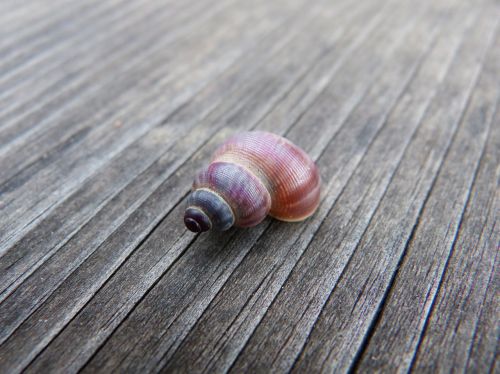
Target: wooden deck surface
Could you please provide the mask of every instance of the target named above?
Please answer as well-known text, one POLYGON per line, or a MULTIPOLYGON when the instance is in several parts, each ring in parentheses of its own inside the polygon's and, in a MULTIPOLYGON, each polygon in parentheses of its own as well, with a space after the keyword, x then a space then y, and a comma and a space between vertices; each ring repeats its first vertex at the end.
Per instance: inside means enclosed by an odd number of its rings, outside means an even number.
POLYGON ((0 4, 0 372, 203 372, 407 372, 498 372, 499 307, 500 175, 500 3, 496 0, 373 0, 353 1, 261 0, 131 1, 1 0, 0 4), (186 230, 182 221, 184 202, 194 175, 226 136, 246 129, 264 129, 283 135, 305 149, 317 162, 323 179, 322 202, 315 216, 302 223, 285 223, 269 219, 254 228, 196 235, 186 230))

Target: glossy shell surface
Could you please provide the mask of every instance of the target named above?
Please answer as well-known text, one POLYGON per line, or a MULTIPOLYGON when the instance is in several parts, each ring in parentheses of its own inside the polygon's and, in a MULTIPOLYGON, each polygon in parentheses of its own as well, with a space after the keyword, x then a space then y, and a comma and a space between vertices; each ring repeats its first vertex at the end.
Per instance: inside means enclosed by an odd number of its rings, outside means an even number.
POLYGON ((235 225, 241 227, 249 227, 258 224, 268 213, 271 206, 271 196, 265 187, 256 177, 241 166, 237 164, 229 162, 212 162, 209 166, 201 171, 197 176, 193 184, 193 190, 204 189, 212 190, 223 198, 232 209, 234 217, 235 225))
POLYGON ((271 202, 269 214, 278 219, 286 221, 300 221, 313 214, 318 206, 320 197, 320 177, 319 172, 313 160, 300 148, 281 136, 267 132, 253 131, 238 134, 230 138, 215 151, 212 163, 229 163, 237 165, 247 170, 261 182, 270 194, 271 202))
POLYGON ((320 198, 320 177, 318 169, 311 158, 301 149, 285 138, 268 132, 256 131, 237 134, 226 141, 215 151, 210 163, 197 174, 193 183, 193 190, 188 199, 184 219, 187 228, 195 232, 202 232, 213 228, 221 231, 228 230, 231 226, 248 227, 254 226, 261 222, 268 214, 280 220, 289 221, 300 221, 310 216, 317 209, 320 198))

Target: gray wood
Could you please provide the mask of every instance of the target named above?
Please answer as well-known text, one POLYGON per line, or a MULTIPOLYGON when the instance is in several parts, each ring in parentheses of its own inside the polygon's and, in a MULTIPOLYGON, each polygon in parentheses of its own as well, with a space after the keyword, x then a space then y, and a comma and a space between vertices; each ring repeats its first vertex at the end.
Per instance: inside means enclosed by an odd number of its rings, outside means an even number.
MULTIPOLYGON (((160 219, 163 211, 168 211, 168 206, 162 206, 159 202, 158 197, 162 195, 161 199, 167 204, 173 204, 170 200, 172 197, 171 193, 165 195, 165 191, 167 191, 172 187, 171 183, 167 183, 169 184, 161 189, 161 195, 158 194, 158 190, 152 197, 147 204, 152 206, 159 213, 154 213, 157 215, 161 215, 156 219, 160 219)), ((187 191, 190 182, 192 178, 192 174, 195 169, 201 165, 196 166, 193 170, 191 165, 188 165, 188 169, 184 168, 184 170, 182 174, 184 179, 184 191, 187 191)), ((185 144, 180 144, 180 146, 184 148, 184 151, 179 151, 171 153, 174 155, 186 153, 191 145, 192 146, 195 139, 189 138, 185 144)), ((211 121, 214 121, 214 125, 217 123, 223 123, 227 121, 220 117, 220 111, 213 113, 211 121)), ((77 243, 76 254, 81 255, 82 247, 85 249, 85 242, 80 248, 81 238, 75 238, 76 240, 72 243, 77 243)), ((283 62, 287 64, 290 54, 285 50, 279 55, 283 62)), ((129 225, 137 225, 137 217, 131 217, 129 224, 122 229, 129 231, 129 225)), ((27 299, 26 301, 33 302, 33 294, 32 292, 26 293, 27 299)), ((20 317, 19 313, 1 313, 7 316, 8 315, 12 316, 17 319, 20 317)), ((132 190, 135 191, 133 196, 130 196, 135 199, 137 192, 141 192, 144 190, 141 188, 134 189, 132 190)), ((196 132, 192 136, 198 137, 202 136, 202 140, 207 135, 196 132)), ((116 236, 117 240, 124 240, 125 238, 125 242, 128 246, 127 240, 129 239, 120 236, 121 234, 116 236)), ((110 207, 122 206, 124 204, 117 204, 115 199, 110 207)), ((304 47, 307 47, 309 44, 306 38, 303 42, 304 47)), ((66 261, 61 261, 57 264, 66 264, 65 267, 69 263, 66 261)), ((234 103, 227 103, 228 107, 234 108, 234 103)), ((276 69, 281 69, 281 66, 277 64, 277 61, 275 61, 276 69)), ((158 173, 156 166, 153 170, 155 175, 158 173)), ((255 92, 259 97, 261 92, 259 90, 255 92)), ((165 168, 164 162, 158 166, 165 168)), ((221 134, 221 136, 227 136, 227 130, 225 133, 221 134)), ((11 307, 19 312, 19 309, 14 306, 11 307)), ((241 111, 242 108, 246 109, 248 108, 243 106, 237 111, 241 111)), ((114 247, 109 248, 113 250, 119 249, 119 248, 114 247)), ((40 283, 35 281, 34 285, 35 287, 40 283)), ((139 179, 138 182, 143 183, 143 179, 139 179)), ((246 112, 241 115, 247 115, 250 113, 246 112)), ((90 235, 93 235, 94 231, 90 231, 90 235)), ((301 51, 297 49, 296 53, 300 53, 301 51)), ((221 112, 226 116, 225 110, 221 112)), ((234 114, 229 113, 228 116, 233 116, 234 114)), ((10 304, 7 299, 6 305, 10 304)), ((241 121, 242 124, 248 121, 241 121)), ((153 211, 149 213, 153 216, 153 211)), ((203 162, 204 159, 201 159, 200 162, 203 162)), ((299 64, 297 67, 302 68, 299 64)), ((172 193, 176 193, 175 189, 172 193)), ((61 269, 62 272, 66 270, 61 269)), ((93 236, 90 238, 95 239, 93 236)), ((257 84, 257 89, 259 86, 257 84)), ((262 108, 257 108, 260 110, 262 108)), ((204 119, 207 121, 209 119, 204 119)), ((111 246, 111 243, 108 244, 111 246)), ((176 219, 178 218, 176 215, 176 219)), ((101 264, 105 266, 105 264, 101 264)), ((213 144, 212 147, 213 150, 213 144)))
POLYGON ((2 7, 3 21, 0 27, 3 37, 0 43, 0 47, 2 52, 2 56, 18 53, 28 47, 30 42, 38 42, 43 38, 36 38, 36 34, 41 34, 44 38, 49 36, 50 32, 67 23, 67 19, 75 12, 79 12, 82 17, 87 16, 87 12, 97 8, 95 2, 88 1, 75 8, 66 6, 65 2, 55 1, 51 4, 60 10, 56 14, 42 3, 25 3, 23 7, 12 1, 4 1, 1 5, 2 7), (22 42, 21 46, 16 44, 22 42))
POLYGON ((500 118, 499 3, 493 0, 360 1, 290 0, 244 2, 240 0, 144 1, 88 0, 82 2, 52 1, 0 2, 0 365, 0 372, 229 372, 404 372, 495 371, 498 335, 498 251, 500 243, 500 118), (308 151, 320 167, 323 183, 321 205, 314 216, 302 223, 284 223, 268 218, 255 228, 194 235, 184 228, 181 217, 194 173, 228 135, 247 129, 262 129, 284 135, 308 151))
MULTIPOLYGON (((196 310, 200 309, 199 305, 190 306, 194 301, 185 300, 188 304, 184 307, 187 308, 187 313, 178 316, 173 311, 169 313, 169 305, 168 300, 163 301, 161 296, 168 292, 166 289, 171 282, 168 278, 159 282, 157 288, 152 290, 150 294, 144 299, 144 307, 153 310, 157 310, 156 314, 158 317, 149 322, 159 329, 165 324, 169 326, 168 330, 159 342, 151 341, 149 346, 143 352, 140 347, 141 355, 145 354, 151 356, 151 361, 160 360, 156 366, 161 367, 162 362, 169 359, 170 352, 175 348, 176 341, 180 339, 177 335, 182 334, 182 330, 192 317, 196 310), (167 311, 167 313, 161 313, 160 310, 167 311), (169 320, 175 317, 176 321, 169 320), (194 310, 190 311, 192 307, 194 310)), ((132 321, 125 321, 117 331, 108 342, 111 347, 108 352, 113 352, 113 356, 116 357, 116 347, 122 347, 122 354, 125 361, 129 358, 139 354, 137 350, 127 351, 123 344, 123 340, 128 334, 128 329, 135 329, 136 321, 134 317, 141 314, 140 308, 137 308, 135 312, 129 316, 132 321)), ((204 292, 212 293, 218 290, 218 286, 212 283, 211 278, 206 280, 200 279, 193 280, 193 291, 196 295, 203 291, 206 286, 208 290, 204 292)), ((105 363, 111 364, 109 354, 107 357, 105 352, 101 351, 96 357, 95 363, 91 363, 89 367, 89 371, 101 366, 105 363)), ((350 160, 354 163, 356 159, 356 155, 349 154, 349 149, 343 149, 346 159, 350 160)), ((332 156, 333 152, 326 150, 323 154, 332 156)), ((324 171, 327 167, 320 162, 320 165, 324 171)), ((206 274, 210 277, 214 277, 219 274, 206 274)), ((364 129, 366 130, 366 122, 359 121, 363 124, 364 129)), ((376 96, 377 91, 373 89, 373 96, 376 96)), ((302 123, 307 126, 310 122, 305 121, 302 123)), ((360 132, 353 132, 355 138, 360 132)), ((156 367, 154 366, 150 367, 146 367, 146 369, 151 369, 156 367)), ((359 147, 356 147, 354 152, 359 151, 359 147)), ((288 248, 285 241, 284 249, 288 248)), ((390 71, 392 66, 386 67, 390 71)), ((189 293, 183 297, 190 297, 189 293)), ((239 251, 243 250, 240 245, 239 251)), ((203 301, 207 296, 201 298, 203 301)), ((380 38, 386 42, 388 40, 380 38)), ((309 148, 303 144, 307 150, 309 148)), ((140 370, 140 366, 135 369, 140 370)), ((283 253, 281 257, 286 256, 283 253)), ((383 86, 382 82, 379 86, 383 86)), ((310 152, 315 154, 315 151, 310 152)), ((405 84, 400 82, 399 84, 405 84)), ((192 255, 196 256, 196 253, 192 255)), ((300 144, 300 139, 298 139, 300 144)))
MULTIPOLYGON (((7 94, 12 92, 13 84, 7 85, 7 83, 17 80, 26 80, 27 76, 21 73, 33 67, 36 67, 31 72, 33 81, 39 72, 43 73, 44 68, 51 65, 41 63, 50 58, 60 61, 57 51, 67 43, 72 41, 72 36, 79 35, 78 30, 82 30, 88 25, 93 23, 108 12, 113 11, 113 4, 103 2, 104 10, 99 6, 88 4, 81 9, 72 9, 71 12, 81 12, 81 18, 70 23, 67 22, 67 18, 43 28, 36 30, 26 29, 32 32, 24 38, 20 37, 20 30, 5 31, 6 40, 11 43, 3 49, 2 72, 0 76, 0 81, 2 84, 2 92, 1 94, 2 100, 7 94)), ((119 14, 123 12, 115 12, 119 14)))
MULTIPOLYGON (((112 285, 112 287, 113 291, 107 291, 107 295, 106 293, 103 297, 107 298, 112 297, 114 298, 116 294, 116 291, 114 291, 118 285, 112 285)), ((140 261, 143 261, 148 260, 147 257, 146 253, 149 253, 150 249, 145 249, 146 252, 141 252, 140 258, 140 261)), ((95 329, 103 330, 102 325, 97 325, 96 327, 92 328, 91 329, 88 325, 85 330, 89 332, 90 334, 94 334, 91 332, 94 328, 95 329)), ((174 224, 177 219, 178 215, 182 213, 176 211, 176 214, 174 214, 173 221, 169 220, 168 223, 167 228, 169 224, 170 225, 174 224)), ((94 314, 93 309, 98 306, 97 305, 101 304, 102 301, 97 304, 91 306, 89 311, 89 315, 93 315, 94 314)), ((297 87, 301 87, 300 93, 302 94, 304 90, 308 88, 309 87, 302 84, 295 86, 297 87)), ((65 343, 61 344, 58 349, 68 349, 70 348, 67 343, 65 343)), ((287 106, 292 106, 297 102, 294 100, 287 100, 286 103, 287 106)), ((74 324, 75 328, 76 328, 80 329, 81 324, 80 323, 76 323, 76 319, 74 324)), ((130 287, 136 287, 139 285, 137 282, 133 282, 130 287)), ((49 358, 51 359, 45 360, 47 361, 54 362, 52 361, 56 358, 53 356, 49 358)), ((193 255, 197 255, 198 251, 194 250, 192 250, 193 255)), ((123 285, 119 286, 121 290, 125 291, 123 287, 123 285)), ((114 304, 111 302, 105 302, 108 304, 114 304)), ((94 322, 100 322, 94 319, 93 319, 94 322)), ((135 263, 135 261, 139 261, 139 260, 135 260, 131 263, 135 263)), ((155 254, 153 255, 157 256, 160 254, 155 254)), ((161 266, 165 266, 169 264, 168 263, 164 265, 161 266)), ((158 260, 154 260, 154 262, 152 263, 154 263, 158 260)), ((152 261, 154 259, 152 259, 148 261, 152 261)), ((122 313, 127 311, 126 310, 122 312, 122 313)), ((158 240, 156 239, 151 239, 154 240, 158 240)), ((71 338, 68 339, 72 340, 71 338)), ((78 316, 77 319, 79 319, 78 316)), ((212 291, 213 293, 213 288, 212 291)))
MULTIPOLYGON (((95 209, 106 209, 109 222, 119 222, 119 216, 109 216, 116 204, 103 205, 154 162, 155 164, 147 174, 143 173, 140 179, 128 189, 134 193, 130 198, 131 203, 139 204, 164 178, 163 174, 176 169, 161 170, 167 163, 175 161, 177 166, 187 159, 195 141, 192 137, 186 138, 186 142, 178 146, 177 150, 169 155, 168 153, 176 137, 182 138, 191 131, 204 128, 201 121, 219 105, 221 96, 213 95, 214 89, 231 93, 237 86, 237 71, 234 67, 235 61, 231 61, 230 69, 218 77, 220 84, 208 86, 187 106, 166 119, 161 118, 152 118, 153 131, 143 136, 113 158, 109 165, 83 184, 83 186, 69 197, 67 204, 63 204, 45 219, 47 225, 39 225, 38 228, 46 226, 42 230, 36 229, 32 231, 10 249, 0 261, 3 267, 15 272, 22 272, 41 258, 49 255, 68 240, 67 236, 79 225, 83 225, 88 216, 95 215, 95 209), (75 209, 74 204, 87 208, 87 212, 75 209), (31 250, 36 243, 41 247, 38 251, 31 250), (70 212, 77 216, 68 221, 70 212), (66 218, 67 222, 60 224, 62 216, 66 218), (138 157, 141 153, 148 157, 138 157), (55 235, 60 231, 62 236, 55 235)), ((267 38, 262 51, 267 47, 284 48, 281 42, 277 44, 273 38, 267 38)), ((244 71, 239 80, 250 80, 253 69, 244 71)), ((276 30, 276 35, 283 31, 282 27, 276 30)), ((131 214, 128 206, 121 206, 131 214)), ((5 283, 4 292, 11 284, 5 283)), ((112 233, 113 227, 109 227, 108 233, 112 233)), ((192 135, 198 137, 200 133, 192 135)), ((218 114, 213 114, 214 119, 218 114)))
MULTIPOLYGON (((500 208, 499 193, 500 135, 500 126, 493 126, 490 130, 488 145, 481 157, 481 163, 474 183, 453 250, 447 264, 438 293, 435 298, 433 309, 428 317, 427 325, 417 355, 413 364, 415 368, 434 367, 444 371, 453 369, 486 372, 494 365, 496 344, 500 332, 498 324, 498 300, 493 297, 499 294, 498 263, 497 255, 500 241, 500 223, 498 219, 500 208)), ((476 107, 476 118, 470 121, 481 121, 480 109, 476 107)), ((497 101, 497 115, 493 123, 500 124, 500 114, 497 101)), ((498 48, 495 65, 498 69, 498 48)), ((492 80, 498 79, 498 71, 492 80)), ((481 98, 486 102, 489 98, 481 98)))
MULTIPOLYGON (((335 203, 331 211, 299 260, 285 284, 250 339, 233 368, 237 371, 244 368, 261 368, 272 363, 276 369, 288 369, 302 361, 296 363, 294 359, 300 352, 309 347, 316 356, 308 362, 314 368, 330 367, 345 371, 352 361, 361 342, 363 327, 371 320, 363 314, 355 315, 358 296, 362 296, 363 284, 356 286, 354 282, 343 283, 346 273, 351 277, 371 276, 371 271, 362 272, 358 267, 347 273, 345 269, 352 265, 359 252, 357 246, 368 225, 372 223, 384 222, 371 217, 384 193, 386 182, 390 175, 384 175, 377 164, 377 159, 372 160, 368 158, 369 167, 359 169, 335 203), (312 333, 317 339, 311 339, 306 347, 306 340, 315 323, 317 327, 312 333), (337 301, 336 292, 341 292, 342 296, 337 301), (262 351, 269 352, 265 357, 260 356, 262 351), (331 300, 335 300, 335 305, 330 307, 331 300), (295 303, 298 298, 302 303, 295 303), (276 337, 281 344, 275 342, 276 337)), ((372 253, 384 253, 382 245, 374 244, 366 249, 372 253)), ((378 261, 362 261, 363 265, 371 267, 381 265, 378 261)), ((360 302, 359 307, 367 305, 360 302)), ((298 371, 305 369, 298 366, 298 371)), ((384 142, 384 149, 388 145, 384 142)), ((373 302, 377 299, 369 299, 373 302)))
MULTIPOLYGON (((115 64, 122 58, 130 58, 130 55, 120 54, 129 51, 130 47, 135 45, 133 42, 143 37, 144 19, 148 19, 148 24, 152 26, 166 17, 170 17, 175 13, 177 22, 186 20, 186 15, 190 17, 196 16, 196 9, 208 6, 202 3, 188 9, 191 11, 185 14, 185 7, 144 7, 134 8, 120 7, 119 12, 115 11, 109 17, 100 15, 96 20, 85 20, 92 25, 90 30, 76 34, 77 38, 68 38, 63 41, 69 44, 78 43, 79 49, 65 55, 63 59, 56 57, 51 49, 49 54, 45 49, 43 54, 37 54, 37 58, 27 66, 23 66, 2 81, 2 105, 3 109, 1 135, 2 143, 8 143, 9 139, 18 139, 25 135, 23 130, 30 130, 30 134, 36 131, 41 127, 22 123, 23 127, 16 132, 11 130, 19 117, 31 118, 27 115, 42 107, 51 99, 62 96, 63 92, 73 87, 76 77, 83 91, 88 85, 82 85, 83 82, 95 79, 103 79, 102 75, 96 77, 94 69, 89 69, 95 60, 99 60, 99 72, 104 68, 110 58, 115 64), (30 84, 31 89, 28 96, 22 94, 22 86, 30 84), (34 96, 40 99, 34 106, 26 106, 34 96), (89 32, 98 32, 98 35, 90 40, 86 37, 89 32), (61 78, 60 69, 61 65, 66 66, 65 76, 61 78), (132 37, 126 30, 133 30, 139 33, 132 37), (116 48, 118 53, 108 53, 116 48), (28 74, 32 79, 25 79, 28 74), (47 83, 54 83, 55 79, 56 84, 47 85, 47 83), (23 102, 26 108, 22 109, 23 102)), ((66 44, 56 44, 58 50, 64 50, 66 44)))
MULTIPOLYGON (((186 40, 178 40, 178 46, 184 44, 193 48, 188 48, 183 57, 194 63, 195 67, 182 63, 172 72, 166 61, 173 56, 182 60, 180 53, 168 46, 169 38, 166 38, 166 46, 156 45, 161 53, 154 59, 139 55, 134 62, 140 63, 140 69, 126 75, 121 71, 99 97, 95 91, 82 103, 93 108, 96 114, 90 117, 80 111, 77 115, 66 110, 57 111, 58 117, 50 119, 57 125, 43 135, 53 149, 48 153, 42 140, 24 146, 24 152, 31 154, 40 145, 35 161, 0 187, 1 192, 4 197, 4 210, 8 213, 12 212, 12 218, 22 215, 21 222, 32 222, 53 207, 56 196, 68 194, 91 173, 95 171, 137 138, 170 115, 178 106, 182 105, 206 84, 207 79, 226 67, 233 61, 235 52, 231 49, 213 50, 212 45, 196 39, 194 45, 190 45, 186 40), (133 96, 140 88, 147 91, 141 102, 130 105, 133 96), (31 191, 30 199, 22 204, 17 198, 23 192, 31 191), (65 134, 61 140, 58 136, 67 128, 71 129, 70 134, 65 134), (64 175, 68 175, 67 183, 58 183, 64 175), (218 56, 219 61, 209 64, 204 58, 213 60, 218 56), (154 111, 163 106, 161 114, 154 111), (61 157, 69 153, 73 157, 61 157), (140 84, 135 84, 141 75, 140 84), (178 87, 185 87, 180 93, 178 87), (122 126, 114 126, 118 121, 122 126), (169 96, 176 94, 174 100, 169 96), (186 70, 192 73, 186 76, 186 70), (151 88, 152 82, 157 83, 151 88), (153 66, 161 70, 156 71, 153 66)), ((251 25, 256 26, 255 19, 259 17, 259 11, 267 11, 262 5, 249 13, 242 9, 234 9, 235 13, 227 12, 219 18, 207 20, 217 27, 217 35, 211 35, 223 44, 228 38, 241 45, 245 35, 238 39, 236 35, 228 34, 223 22, 236 17, 247 24, 239 25, 251 35, 268 30, 275 25, 268 20, 263 22, 262 29, 248 27, 251 25)), ((12 241, 27 228, 22 226, 19 231, 10 228, 18 223, 12 219, 6 226, 0 228, 0 232, 8 230, 18 235, 6 237, 5 241, 12 241)), ((9 165, 9 160, 16 155, 25 155, 17 149, 13 149, 1 161, 9 165)), ((197 34, 208 38, 206 30, 199 29, 197 34)), ((150 45, 152 40, 146 40, 150 45)), ((266 9, 271 13, 273 9, 266 9)))
MULTIPOLYGON (((178 357, 171 362, 182 367, 193 367, 196 363, 190 356, 192 352, 204 352, 198 365, 206 365, 207 360, 224 349, 228 352, 234 347, 234 338, 245 339, 245 336, 237 337, 245 332, 244 327, 239 327, 240 331, 236 330, 237 324, 250 324, 250 316, 259 312, 254 305, 265 302, 265 295, 270 292, 270 281, 262 277, 271 277, 272 271, 268 270, 267 274, 258 276, 252 275, 257 271, 254 264, 255 258, 246 267, 253 266, 241 271, 235 278, 243 277, 248 283, 250 278, 255 278, 257 289, 245 290, 240 286, 230 287, 215 303, 216 307, 207 312, 207 317, 201 319, 199 328, 193 329, 191 342, 188 338, 184 347, 179 350, 178 357), (224 303, 224 300, 233 300, 238 297, 242 299, 241 303, 248 303, 243 310, 235 309, 233 318, 238 322, 228 318, 229 308, 234 309, 234 301, 224 303), (204 340, 217 339, 226 340, 226 345, 219 348, 214 352, 210 349, 216 342, 204 340), (232 323, 230 328, 216 317, 220 315, 232 323), (250 293, 251 300, 243 299, 244 293, 250 293), (221 336, 213 333, 216 328, 221 328, 221 336), (228 331, 231 331, 231 341, 226 338, 228 331), (196 342, 202 342, 199 346, 196 342)), ((419 120, 432 98, 432 92, 429 92, 429 83, 440 79, 445 72, 446 64, 436 68, 444 60, 452 58, 457 43, 462 35, 450 34, 445 34, 441 41, 437 43, 435 48, 424 63, 407 89, 408 94, 392 112, 384 128, 372 146, 368 154, 364 156, 364 162, 371 162, 371 166, 364 169, 364 173, 378 171, 382 168, 375 165, 382 160, 394 160, 395 164, 400 156, 396 154, 403 150, 419 120)), ((304 233, 304 237, 297 240, 294 259, 304 251, 304 247, 312 240, 312 233, 304 233)), ((265 243, 270 242, 270 247, 279 246, 285 239, 272 232, 265 239, 265 243)), ((288 255, 280 251, 272 260, 277 268, 284 257, 288 257, 293 251, 288 251, 288 255)), ((340 192, 333 183, 339 183, 334 179, 327 194, 337 197, 340 192)), ((274 286, 274 293, 278 292, 282 283, 286 280, 283 276, 281 282, 274 286)), ((326 209, 318 214, 320 223, 327 213, 326 209)), ((262 257, 262 253, 258 252, 254 256, 262 257)), ((282 263, 281 268, 285 271, 286 267, 282 263)), ((217 340, 217 346, 224 344, 217 340)), ((298 239, 292 238, 291 244, 298 239)), ((361 187, 357 186, 355 190, 359 191, 361 187)), ((328 208, 334 203, 332 199, 328 208)), ((252 330, 246 332, 247 336, 252 330)), ((289 269, 285 275, 289 274, 289 269)))
MULTIPOLYGON (((453 318, 461 318, 454 313, 462 314, 465 307, 449 306, 449 310, 436 314, 436 308, 441 308, 438 295, 443 291, 447 297, 453 297, 453 303, 459 301, 471 281, 459 273, 454 271, 455 263, 450 263, 450 256, 472 256, 473 260, 481 263, 481 255, 473 256, 474 241, 470 238, 465 242, 457 240, 459 225, 467 225, 467 217, 463 218, 465 205, 471 194, 471 185, 476 177, 479 161, 492 156, 484 154, 484 147, 500 96, 499 73, 500 62, 498 48, 493 48, 485 64, 482 75, 471 99, 459 130, 456 135, 432 189, 426 201, 414 232, 398 270, 380 318, 367 348, 365 364, 377 366, 381 361, 384 366, 401 367, 401 361, 408 365, 414 365, 417 358, 417 369, 446 372, 455 369, 464 370, 467 366, 467 360, 471 337, 467 337, 459 329, 458 323, 436 332, 436 319, 446 319, 445 323, 453 323, 453 318), (452 344, 437 342, 449 338, 457 339, 457 348, 447 347, 448 352, 453 355, 452 360, 440 352, 440 344, 452 344), (389 359, 380 349, 380 340, 392 351, 389 359), (460 290, 454 292, 446 287, 451 287, 450 281, 442 279, 445 275, 454 279, 452 284, 460 290), (430 354, 428 344, 433 344, 432 355, 439 355, 439 359, 425 356, 430 354), (406 306, 410 300, 416 306, 410 309, 406 306), (400 283, 412 281, 411 287, 400 283), (421 339, 426 338, 422 346, 421 339)), ((487 231, 479 239, 490 241, 484 250, 492 251, 483 261, 494 262, 498 245, 498 231, 493 233, 485 227, 487 231)), ((479 367, 491 366, 492 359, 481 362, 471 362, 471 370, 478 371, 479 367)), ((497 188, 498 179, 495 171, 487 177, 492 181, 484 181, 481 187, 486 187, 492 183, 497 188)), ((466 329, 468 334, 474 331, 474 325, 465 320, 462 329, 466 329)), ((495 216, 499 215, 491 199, 487 208, 495 216)), ((488 285, 488 278, 474 285, 485 289, 488 285)), ((476 310, 466 313, 467 318, 476 318, 476 310)), ((494 269, 490 266, 483 276, 490 277, 494 269)), ((475 216, 476 219, 488 219, 488 214, 475 216)), ((469 264, 468 270, 472 271, 477 264, 469 264)), ((485 297, 482 289, 478 296, 479 300, 485 297)), ((463 226, 460 234, 467 235, 463 226)), ((495 136, 490 139, 496 142, 495 136)))
MULTIPOLYGON (((206 141, 207 130, 214 132, 225 120, 221 115, 228 117, 242 108, 242 104, 237 104, 236 100, 242 101, 235 97, 235 101, 225 103, 226 107, 214 111, 210 110, 215 103, 208 101, 208 108, 198 114, 193 114, 194 110, 200 110, 200 100, 193 102, 194 107, 187 107, 172 118, 173 125, 167 133, 164 127, 146 137, 136 145, 134 152, 144 152, 151 153, 155 149, 157 154, 155 162, 141 174, 141 169, 137 173, 137 177, 129 188, 114 198, 101 212, 107 222, 114 222, 115 226, 110 228, 108 235, 112 233, 124 218, 116 214, 130 213, 131 204, 139 205, 163 182, 165 177, 171 174, 190 157, 190 149, 196 144, 206 141), (215 124, 204 130, 204 132, 194 131, 183 139, 183 141, 177 143, 173 149, 164 148, 171 137, 175 139, 177 128, 178 136, 186 135, 185 130, 190 130, 185 121, 191 121, 196 120, 211 121, 215 124), (232 113, 227 113, 226 108, 231 108, 232 113), (121 198, 124 203, 116 204, 121 198), (210 118, 205 117, 209 114, 210 118), (127 199, 126 203, 123 199, 127 199)), ((88 240, 97 240, 97 247, 100 243, 94 234, 95 230, 102 224, 102 220, 89 231, 84 230, 80 232, 80 237, 74 238, 73 242, 78 246, 76 254, 82 257, 82 250, 91 250, 95 247, 88 248, 89 242, 81 242, 85 235, 90 234, 88 240)), ((127 171, 126 165, 131 161, 123 158, 123 154, 116 158, 117 162, 111 165, 112 169, 127 171)), ((225 78, 221 87, 214 87, 221 90, 228 90, 227 82, 232 84, 236 74, 232 71, 225 78)), ((204 92, 200 99, 211 100, 214 86, 204 92)), ((248 88, 258 94, 259 82, 248 88)), ((110 180, 107 184, 114 188, 119 187, 110 180)), ((17 258, 6 264, 6 268, 13 262, 18 265, 17 258)), ((175 204, 175 200, 170 202, 167 195, 165 202, 169 204, 175 204)), ((95 187, 93 182, 86 184, 86 188, 95 187)), ((154 209, 164 209, 168 211, 168 207, 158 206, 154 209)), ((193 169, 189 170, 189 179, 192 178, 193 169)), ((163 123, 161 119, 156 119, 157 124, 163 123)), ((67 260, 60 263, 67 267, 67 260)), ((30 242, 27 242, 25 248, 30 248, 30 242)), ((55 216, 55 220, 60 220, 61 216, 55 216)), ((205 126, 197 126, 196 130, 205 126)), ((37 239, 36 233, 32 241, 37 239)), ((10 251, 15 255, 18 251, 10 251)), ((155 203, 154 199, 148 203, 155 203)), ((119 188, 115 193, 121 192, 119 188)), ((276 47, 281 48, 279 43, 276 47)), ((287 55, 282 53, 283 58, 287 55)))

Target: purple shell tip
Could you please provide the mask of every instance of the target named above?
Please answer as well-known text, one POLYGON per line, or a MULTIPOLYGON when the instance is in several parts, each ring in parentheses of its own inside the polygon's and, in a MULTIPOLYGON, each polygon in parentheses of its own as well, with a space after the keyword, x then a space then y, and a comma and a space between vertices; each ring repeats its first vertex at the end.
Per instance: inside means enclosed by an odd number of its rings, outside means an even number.
POLYGON ((195 232, 197 233, 202 231, 201 228, 197 221, 191 218, 185 218, 185 220, 184 221, 186 226, 190 231, 195 232))
POLYGON ((185 226, 191 231, 197 233, 207 231, 211 228, 211 223, 209 219, 201 210, 195 208, 189 207, 191 208, 186 209, 184 220, 185 226))

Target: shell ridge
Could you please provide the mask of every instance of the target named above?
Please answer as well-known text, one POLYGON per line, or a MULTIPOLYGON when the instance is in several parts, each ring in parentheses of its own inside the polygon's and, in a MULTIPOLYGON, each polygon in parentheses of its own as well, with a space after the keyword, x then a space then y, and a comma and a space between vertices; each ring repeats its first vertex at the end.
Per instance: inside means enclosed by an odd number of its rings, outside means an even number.
MULTIPOLYGON (((211 193, 212 198, 197 198, 199 203, 217 213, 216 218, 227 223, 231 212, 234 225, 242 227, 254 226, 263 220, 268 214, 278 219, 286 221, 301 221, 312 215, 319 205, 321 192, 321 176, 314 161, 306 152, 288 139, 269 132, 259 131, 236 134, 216 149, 211 158, 209 165, 198 173, 193 184, 193 194, 200 190, 211 193)), ((204 224, 202 217, 195 211, 185 215, 185 221, 195 227, 195 223, 204 224)))
POLYGON ((193 189, 198 190, 204 188, 217 193, 232 209, 235 220, 235 225, 242 227, 252 226, 262 221, 269 212, 272 198, 266 185, 250 170, 231 160, 216 159, 206 168, 200 171, 193 184, 193 189))
MULTIPOLYGON (((217 192, 212 189, 205 187, 199 187, 201 188, 197 188, 197 190, 205 191, 211 193, 215 195, 219 198, 221 202, 227 206, 231 212, 234 218, 235 216, 236 218, 234 210, 231 206, 231 205, 227 203, 226 199, 217 192)), ((198 206, 194 205, 192 205, 196 207, 198 206)), ((197 208, 201 208, 203 207, 199 207, 197 208)))
POLYGON ((222 162, 231 163, 243 169, 262 185, 269 194, 271 197, 271 192, 269 187, 268 178, 262 170, 257 171, 257 173, 248 165, 245 164, 234 160, 228 160, 221 158, 219 158, 214 160, 214 162, 222 162), (267 183, 264 183, 263 179, 265 179, 267 183))
POLYGON ((213 162, 225 162, 234 164, 244 169, 262 184, 271 196, 272 188, 271 189, 272 184, 269 179, 269 177, 265 171, 261 168, 256 166, 253 161, 250 155, 241 154, 237 154, 230 152, 225 152, 225 153, 216 158, 213 162), (244 160, 246 162, 241 162, 244 160))

